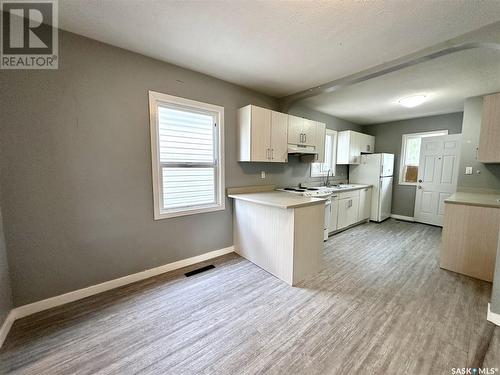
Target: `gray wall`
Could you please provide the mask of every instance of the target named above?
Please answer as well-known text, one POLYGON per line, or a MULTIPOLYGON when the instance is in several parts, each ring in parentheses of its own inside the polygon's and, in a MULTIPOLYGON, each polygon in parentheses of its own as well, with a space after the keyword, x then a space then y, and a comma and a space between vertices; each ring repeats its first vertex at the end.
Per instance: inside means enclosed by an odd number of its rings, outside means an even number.
POLYGON ((416 189, 414 186, 402 185, 398 184, 399 178, 399 168, 402 139, 403 134, 447 129, 450 134, 460 133, 462 126, 462 113, 454 113, 450 114, 420 118, 398 121, 381 124, 364 126, 365 132, 376 137, 375 146, 375 152, 395 153, 394 180, 392 206, 392 213, 405 216, 413 217, 416 189))
POLYGON ((12 307, 12 301, 10 283, 9 272, 6 249, 4 238, 3 223, 1 209, 0 207, 0 326, 2 325, 5 319, 12 307))
POLYGON ((477 161, 477 150, 479 143, 480 128, 481 124, 482 101, 482 97, 476 97, 467 99, 464 106, 464 115, 462 131, 463 137, 463 142, 461 151, 460 172, 458 182, 458 191, 482 191, 487 192, 500 191, 500 164, 484 164, 477 161), (473 167, 473 175, 465 175, 464 171, 467 166, 473 167))
MULTIPOLYGON (((250 103, 270 108, 277 108, 277 100, 226 82, 66 32, 60 32, 60 68, 56 71, 0 71, 0 117, 1 167, 0 182, 14 306, 21 305, 136 272, 232 245, 232 208, 229 200, 225 211, 153 221, 150 143, 148 115, 148 89, 224 106, 225 112, 226 187, 272 183, 282 186, 309 180, 309 166, 292 159, 289 164, 236 163, 236 109, 250 103), (268 172, 265 180, 260 179, 261 170, 268 172)), ((348 124, 327 116, 313 119, 323 120, 331 126, 337 121, 344 126, 348 124)))

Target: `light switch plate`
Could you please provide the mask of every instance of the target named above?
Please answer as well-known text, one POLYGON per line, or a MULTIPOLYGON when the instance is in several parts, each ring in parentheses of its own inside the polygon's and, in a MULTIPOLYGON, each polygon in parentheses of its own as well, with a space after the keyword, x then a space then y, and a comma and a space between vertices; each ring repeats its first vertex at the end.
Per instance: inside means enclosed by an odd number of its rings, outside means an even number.
POLYGON ((466 175, 470 175, 474 172, 473 171, 472 167, 466 167, 465 169, 465 173, 466 175))

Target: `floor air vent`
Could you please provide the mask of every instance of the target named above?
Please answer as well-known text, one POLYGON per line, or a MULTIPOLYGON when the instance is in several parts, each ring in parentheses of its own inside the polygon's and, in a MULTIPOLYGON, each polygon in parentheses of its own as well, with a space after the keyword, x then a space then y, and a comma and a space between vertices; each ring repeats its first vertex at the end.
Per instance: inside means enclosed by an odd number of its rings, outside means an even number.
POLYGON ((204 272, 214 268, 216 267, 213 265, 208 265, 185 273, 185 276, 188 277, 204 272))

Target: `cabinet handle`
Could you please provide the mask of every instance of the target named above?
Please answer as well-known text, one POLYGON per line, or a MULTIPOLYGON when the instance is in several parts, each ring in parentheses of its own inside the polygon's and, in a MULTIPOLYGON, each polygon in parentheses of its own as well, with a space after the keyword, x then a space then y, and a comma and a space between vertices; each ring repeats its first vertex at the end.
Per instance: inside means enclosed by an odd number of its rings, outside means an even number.
POLYGON ((271 159, 274 159, 274 149, 271 148, 271 159))
POLYGON ((266 150, 266 157, 269 161, 270 157, 270 150, 268 147, 266 150))
POLYGON ((301 143, 304 142, 303 139, 303 133, 301 133, 300 136, 300 141, 301 143))
POLYGON ((307 142, 307 136, 308 135, 304 134, 304 143, 307 142))

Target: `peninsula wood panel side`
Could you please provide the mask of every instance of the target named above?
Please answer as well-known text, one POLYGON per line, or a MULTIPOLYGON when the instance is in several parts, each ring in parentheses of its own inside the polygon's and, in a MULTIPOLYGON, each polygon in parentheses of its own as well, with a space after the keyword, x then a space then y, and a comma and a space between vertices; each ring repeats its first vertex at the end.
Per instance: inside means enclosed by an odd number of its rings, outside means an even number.
POLYGON ((500 209, 496 208, 481 207, 446 203, 441 250, 441 256, 440 267, 446 269, 483 280, 491 282, 493 278, 500 223, 500 209))
POLYGON ((234 200, 235 213, 233 217, 234 229, 234 242, 235 252, 282 280, 291 285, 293 281, 293 254, 294 210, 262 205, 241 200, 234 200))

